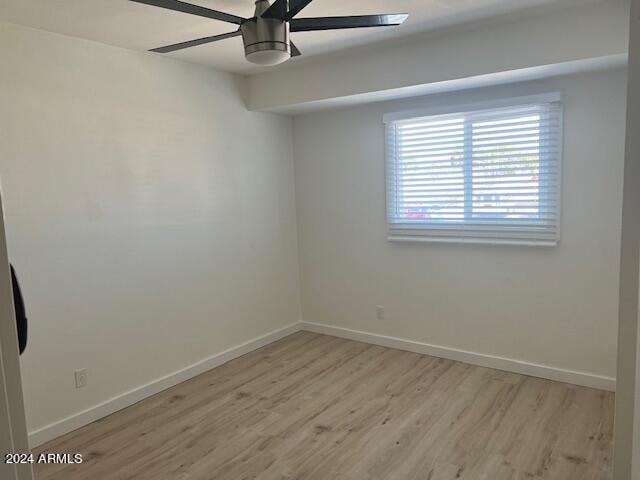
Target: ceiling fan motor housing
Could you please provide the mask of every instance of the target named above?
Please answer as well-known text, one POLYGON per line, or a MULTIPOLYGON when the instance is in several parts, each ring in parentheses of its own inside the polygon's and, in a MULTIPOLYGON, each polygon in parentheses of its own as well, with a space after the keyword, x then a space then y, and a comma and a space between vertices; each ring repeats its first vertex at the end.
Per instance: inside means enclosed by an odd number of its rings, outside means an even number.
POLYGON ((245 54, 248 60, 257 63, 265 65, 280 63, 290 58, 291 54, 290 39, 290 30, 288 22, 275 18, 265 18, 261 15, 271 6, 267 0, 258 0, 256 3, 256 9, 254 17, 242 23, 240 27, 244 44, 245 54))

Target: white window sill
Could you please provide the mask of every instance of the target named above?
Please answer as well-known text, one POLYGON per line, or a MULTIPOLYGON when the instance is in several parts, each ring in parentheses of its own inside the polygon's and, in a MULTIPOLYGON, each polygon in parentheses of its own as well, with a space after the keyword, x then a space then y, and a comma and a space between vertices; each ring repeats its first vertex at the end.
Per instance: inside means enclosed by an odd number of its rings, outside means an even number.
POLYGON ((407 236, 389 235, 388 240, 392 242, 413 243, 434 243, 457 244, 470 244, 493 245, 512 245, 538 247, 554 247, 558 245, 558 240, 527 240, 509 239, 487 238, 461 237, 447 237, 415 236, 407 236))

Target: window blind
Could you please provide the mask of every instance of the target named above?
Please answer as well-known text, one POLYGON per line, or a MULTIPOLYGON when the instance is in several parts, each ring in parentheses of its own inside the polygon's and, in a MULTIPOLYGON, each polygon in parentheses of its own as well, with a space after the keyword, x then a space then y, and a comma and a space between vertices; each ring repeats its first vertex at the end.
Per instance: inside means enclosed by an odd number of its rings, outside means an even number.
POLYGON ((416 240, 539 244, 553 245, 559 240, 562 136, 562 107, 559 101, 530 103, 447 114, 393 119, 386 121, 387 165, 387 208, 390 240, 416 240))

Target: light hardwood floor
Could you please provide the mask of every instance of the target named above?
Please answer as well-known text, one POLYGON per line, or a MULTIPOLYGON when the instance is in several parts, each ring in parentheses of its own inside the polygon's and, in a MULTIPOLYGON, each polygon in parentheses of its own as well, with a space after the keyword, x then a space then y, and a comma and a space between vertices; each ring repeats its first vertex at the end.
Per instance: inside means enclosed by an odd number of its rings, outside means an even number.
POLYGON ((155 480, 232 479, 366 480, 370 479, 417 480, 504 480, 511 479, 596 480, 610 479, 614 397, 611 393, 539 379, 302 331, 242 357, 38 448, 37 452, 82 453, 86 461, 79 465, 36 465, 37 480, 151 479, 155 480))

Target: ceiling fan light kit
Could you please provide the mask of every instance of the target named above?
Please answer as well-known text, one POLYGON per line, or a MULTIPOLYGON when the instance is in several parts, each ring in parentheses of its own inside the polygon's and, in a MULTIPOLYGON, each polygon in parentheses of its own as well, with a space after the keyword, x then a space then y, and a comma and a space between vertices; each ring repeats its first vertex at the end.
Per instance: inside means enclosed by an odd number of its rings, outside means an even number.
POLYGON ((150 51, 161 53, 167 53, 187 48, 241 35, 243 39, 246 59, 250 62, 261 66, 277 65, 301 54, 290 38, 290 33, 294 32, 392 26, 401 25, 409 15, 399 14, 308 18, 293 18, 313 0, 276 0, 271 4, 266 0, 256 0, 254 16, 250 18, 244 18, 176 0, 130 0, 136 2, 231 23, 240 26, 236 31, 179 43, 153 49, 150 51))
POLYGON ((267 0, 257 0, 254 17, 242 23, 240 27, 244 44, 245 54, 246 59, 250 62, 259 65, 267 66, 280 64, 286 61, 291 57, 290 36, 290 31, 289 22, 276 18, 263 17, 263 14, 269 9, 270 5, 267 0))

